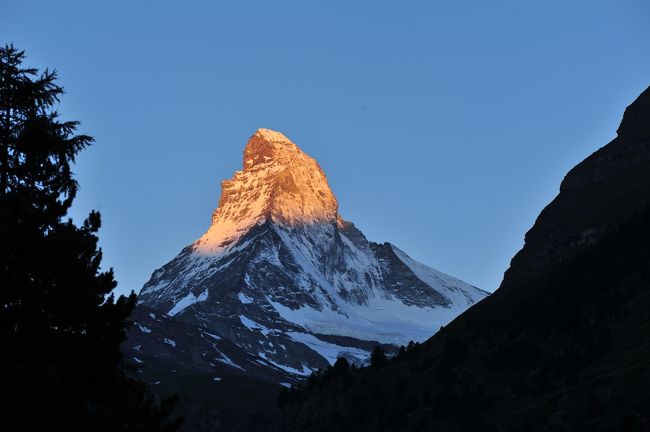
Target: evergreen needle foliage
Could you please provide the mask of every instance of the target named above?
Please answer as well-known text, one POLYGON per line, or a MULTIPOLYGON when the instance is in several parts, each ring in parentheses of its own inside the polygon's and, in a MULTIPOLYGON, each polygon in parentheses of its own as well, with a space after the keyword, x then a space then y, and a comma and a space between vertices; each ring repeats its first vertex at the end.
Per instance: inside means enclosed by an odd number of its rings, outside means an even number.
POLYGON ((78 188, 71 171, 76 154, 94 141, 90 136, 75 133, 79 122, 60 120, 55 107, 64 90, 57 84, 57 72, 23 67, 24 53, 8 45, 0 48, 0 330, 1 334, 0 365, 3 375, 0 385, 0 430, 137 431, 172 430, 177 429, 177 422, 168 419, 174 402, 167 400, 158 405, 146 391, 143 384, 133 379, 125 370, 120 348, 136 298, 135 294, 115 299, 111 292, 116 285, 112 270, 102 271, 100 267, 102 255, 96 234, 101 224, 99 212, 92 212, 80 227, 66 217, 78 188))

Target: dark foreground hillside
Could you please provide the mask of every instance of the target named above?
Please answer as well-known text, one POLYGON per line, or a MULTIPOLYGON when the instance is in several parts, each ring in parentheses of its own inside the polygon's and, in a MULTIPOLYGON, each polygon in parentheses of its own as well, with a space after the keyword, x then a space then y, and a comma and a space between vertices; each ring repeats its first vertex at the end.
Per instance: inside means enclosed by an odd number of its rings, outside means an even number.
MULTIPOLYGON (((558 197, 545 209, 527 235, 524 247, 513 259, 500 288, 492 296, 477 304, 425 343, 398 356, 385 365, 356 371, 340 370, 287 395, 280 416, 272 420, 277 431, 380 431, 384 430, 481 431, 650 431, 650 88, 626 109, 617 138, 575 167, 564 179, 558 197)), ((249 424, 252 430, 268 430, 268 418, 249 424)))

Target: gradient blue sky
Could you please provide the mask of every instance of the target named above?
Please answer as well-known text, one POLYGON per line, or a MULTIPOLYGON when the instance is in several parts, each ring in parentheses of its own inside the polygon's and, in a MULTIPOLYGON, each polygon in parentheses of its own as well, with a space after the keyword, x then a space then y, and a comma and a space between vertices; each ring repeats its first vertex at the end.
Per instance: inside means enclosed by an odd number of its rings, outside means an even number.
POLYGON ((104 223, 100 233, 106 266, 114 266, 121 293, 139 289, 153 272, 206 230, 220 194, 219 182, 241 167, 242 150, 249 136, 260 126, 282 131, 321 164, 340 203, 341 216, 356 223, 370 240, 393 242, 416 259, 493 292, 540 210, 554 197, 567 170, 613 138, 624 109, 650 82, 650 3, 646 1, 349 1, 204 1, 46 1, 2 0, 0 42, 10 42, 27 51, 30 66, 56 68, 67 91, 59 110, 65 118, 83 121, 81 131, 94 135, 98 142, 79 157, 75 172, 82 188, 72 213, 78 223, 91 208, 101 210, 104 223))

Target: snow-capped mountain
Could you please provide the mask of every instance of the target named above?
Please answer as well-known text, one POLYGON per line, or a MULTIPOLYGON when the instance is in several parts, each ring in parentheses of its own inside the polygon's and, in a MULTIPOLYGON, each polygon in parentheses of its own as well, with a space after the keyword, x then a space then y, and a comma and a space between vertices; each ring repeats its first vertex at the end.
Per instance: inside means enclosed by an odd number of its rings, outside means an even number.
POLYGON ((339 355, 358 363, 366 362, 373 347, 379 343, 397 346, 426 339, 471 305, 488 295, 484 291, 417 262, 392 244, 369 242, 355 226, 339 217, 337 202, 319 165, 282 134, 266 129, 259 129, 250 139, 244 151, 243 169, 222 183, 222 194, 208 231, 171 261, 155 271, 140 293, 138 310, 134 316, 137 323, 130 335, 128 348, 139 363, 163 361, 181 368, 228 374, 247 373, 278 382, 291 381, 334 362, 339 355))

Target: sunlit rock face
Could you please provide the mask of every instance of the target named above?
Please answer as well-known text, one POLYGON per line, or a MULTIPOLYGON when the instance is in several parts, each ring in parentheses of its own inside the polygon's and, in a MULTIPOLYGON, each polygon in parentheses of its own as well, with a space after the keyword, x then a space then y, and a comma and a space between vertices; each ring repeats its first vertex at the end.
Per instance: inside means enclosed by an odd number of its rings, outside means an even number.
POLYGON ((417 262, 391 244, 370 242, 352 223, 344 221, 338 214, 338 204, 319 165, 282 134, 266 129, 259 129, 249 140, 244 150, 243 169, 222 183, 222 195, 207 232, 167 264, 155 271, 140 293, 140 309, 157 310, 158 324, 150 322, 151 333, 138 334, 138 359, 159 364, 164 360, 174 367, 174 354, 186 348, 184 367, 218 371, 222 374, 258 374, 267 367, 269 380, 293 381, 333 362, 342 355, 356 363, 366 362, 373 347, 379 343, 395 346, 425 340, 467 308, 487 295, 484 291, 417 262), (183 335, 175 335, 180 323, 196 327, 194 341, 194 347, 182 347, 183 335), (176 340, 177 346, 150 344, 147 340, 176 340))
POLYGON ((195 243, 195 250, 204 253, 216 253, 221 251, 254 226, 269 220, 289 226, 318 223, 336 223, 338 207, 337 201, 330 189, 325 175, 315 160, 304 153, 282 133, 260 128, 250 139, 244 150, 243 170, 236 172, 233 178, 221 182, 222 192, 218 207, 213 215, 211 228, 195 243))

